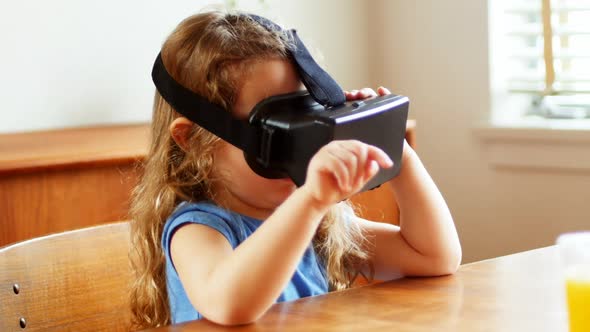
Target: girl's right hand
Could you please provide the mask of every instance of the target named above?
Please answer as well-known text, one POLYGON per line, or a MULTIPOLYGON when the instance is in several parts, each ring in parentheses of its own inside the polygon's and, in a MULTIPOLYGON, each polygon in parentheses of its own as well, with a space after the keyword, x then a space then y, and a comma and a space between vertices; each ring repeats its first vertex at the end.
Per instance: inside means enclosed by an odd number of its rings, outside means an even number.
POLYGON ((312 158, 308 167, 306 181, 302 188, 308 192, 319 207, 326 207, 339 202, 358 192, 378 172, 379 168, 392 168, 393 163, 387 154, 377 147, 354 140, 333 141, 321 148, 312 158))

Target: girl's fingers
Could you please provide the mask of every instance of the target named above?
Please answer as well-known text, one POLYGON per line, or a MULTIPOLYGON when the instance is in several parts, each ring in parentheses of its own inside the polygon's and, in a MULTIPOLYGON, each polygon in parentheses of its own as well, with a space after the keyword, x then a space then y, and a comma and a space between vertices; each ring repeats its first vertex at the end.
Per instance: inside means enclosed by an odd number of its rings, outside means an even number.
POLYGON ((319 197, 328 195, 322 199, 330 201, 337 201, 345 198, 357 192, 372 178, 378 173, 380 168, 387 168, 392 167, 393 163, 386 153, 376 147, 354 140, 346 141, 335 141, 322 148, 310 165, 311 174, 310 181, 316 186, 314 190, 318 193, 319 197))
POLYGON ((377 95, 377 94, 373 89, 369 88, 364 88, 360 90, 359 97, 363 99, 366 98, 372 97, 376 97, 377 95))
POLYGON ((348 172, 346 179, 350 186, 346 188, 347 190, 356 191, 363 187, 370 179, 376 175, 380 168, 388 168, 394 165, 387 154, 382 150, 374 146, 368 145, 359 141, 353 140, 339 142, 335 147, 334 154, 338 156, 342 162, 346 164, 348 172))
POLYGON ((359 90, 352 90, 351 92, 350 90, 348 97, 347 95, 347 100, 352 101, 350 100, 355 100, 359 99, 359 90))
POLYGON ((354 99, 354 97, 352 93, 348 91, 344 91, 345 96, 347 101, 355 100, 354 99))
POLYGON ((392 93, 386 88, 382 86, 380 86, 377 91, 377 94, 378 92, 379 96, 382 96, 387 95, 392 93))
POLYGON ((368 151, 368 159, 376 161, 381 168, 388 168, 392 167, 394 163, 393 162, 389 156, 382 150, 374 146, 369 146, 368 151))
POLYGON ((379 169, 380 169, 378 164, 375 160, 371 160, 371 161, 367 163, 364 182, 363 186, 365 184, 378 173, 379 169))
POLYGON ((353 141, 343 142, 341 143, 342 148, 347 150, 351 157, 356 163, 353 168, 351 173, 353 178, 352 185, 353 188, 357 188, 364 181, 365 166, 367 158, 368 150, 367 145, 358 141, 351 140, 353 141))
POLYGON ((355 90, 348 91, 344 91, 344 93, 347 101, 348 100, 355 100, 361 98, 359 97, 360 91, 355 89, 355 90))
POLYGON ((347 101, 349 101, 368 98, 370 97, 374 97, 378 95, 373 89, 369 88, 365 88, 358 90, 344 91, 345 96, 347 101))
POLYGON ((345 141, 342 141, 338 143, 337 149, 341 152, 342 159, 345 159, 350 168, 351 172, 353 176, 360 170, 362 170, 362 165, 366 156, 366 152, 364 153, 359 150, 363 150, 362 145, 356 146, 345 141))
POLYGON ((371 97, 382 96, 386 95, 391 94, 390 90, 382 86, 381 86, 377 89, 377 93, 371 88, 363 88, 359 90, 344 91, 345 96, 347 101, 349 101, 368 98, 371 97))
POLYGON ((343 164, 346 171, 344 178, 346 185, 341 189, 349 191, 355 186, 353 185, 356 181, 359 169, 359 165, 358 156, 346 148, 346 144, 338 142, 331 151, 332 154, 337 157, 339 161, 343 164))
POLYGON ((330 163, 333 165, 327 165, 325 167, 328 171, 333 170, 333 174, 337 181, 338 186, 342 190, 348 190, 349 183, 350 177, 349 170, 347 166, 345 161, 342 157, 337 154, 335 150, 329 149, 326 151, 329 156, 332 162, 330 163))

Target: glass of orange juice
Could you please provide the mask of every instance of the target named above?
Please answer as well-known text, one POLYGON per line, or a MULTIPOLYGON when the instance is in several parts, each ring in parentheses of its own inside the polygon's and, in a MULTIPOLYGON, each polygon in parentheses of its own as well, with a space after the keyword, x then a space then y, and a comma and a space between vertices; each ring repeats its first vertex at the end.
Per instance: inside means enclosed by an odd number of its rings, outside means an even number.
POLYGON ((580 232, 568 233, 560 235, 557 240, 557 244, 563 268, 566 287, 566 296, 567 300, 570 332, 586 332, 590 331, 590 231, 586 232, 580 232))

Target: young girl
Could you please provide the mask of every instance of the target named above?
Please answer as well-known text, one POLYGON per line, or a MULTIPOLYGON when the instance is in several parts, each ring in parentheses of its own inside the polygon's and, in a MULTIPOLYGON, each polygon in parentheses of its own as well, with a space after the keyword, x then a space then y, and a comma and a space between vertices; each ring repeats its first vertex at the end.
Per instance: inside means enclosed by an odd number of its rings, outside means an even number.
MULTIPOLYGON (((228 325, 254 322, 274 303, 348 288, 359 274, 389 279, 404 275, 431 276, 453 273, 460 263, 461 249, 451 215, 440 193, 412 148, 405 143, 401 173, 391 181, 400 209, 400 226, 367 221, 355 216, 346 199, 360 190, 379 169, 393 166, 391 160, 378 148, 356 141, 334 141, 319 150, 309 164, 305 184, 297 188, 290 179, 266 179, 255 174, 245 161, 243 152, 181 116, 156 92, 153 116, 151 146, 145 165, 145 174, 135 191, 132 209, 133 262, 137 278, 132 291, 132 311, 135 327, 145 328, 202 318, 228 325)), ((162 46, 161 55, 166 69, 175 80, 185 87, 230 111, 238 118, 246 118, 253 106, 266 97, 302 90, 302 84, 288 54, 289 40, 279 33, 269 31, 245 15, 210 12, 189 17, 181 23, 162 46)), ((372 89, 345 92, 348 100, 367 98, 376 94, 372 89)), ((385 88, 378 88, 379 95, 390 93, 385 88)))

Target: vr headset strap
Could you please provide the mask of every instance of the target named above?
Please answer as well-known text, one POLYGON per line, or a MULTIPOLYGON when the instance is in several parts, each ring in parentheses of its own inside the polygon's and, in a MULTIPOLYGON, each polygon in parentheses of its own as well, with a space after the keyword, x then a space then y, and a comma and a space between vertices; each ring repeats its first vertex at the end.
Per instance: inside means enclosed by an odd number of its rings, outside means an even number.
MULTIPOLYGON (((332 77, 317 64, 297 34, 296 29, 289 30, 294 39, 295 47, 290 52, 297 67, 299 73, 304 84, 314 99, 319 103, 327 107, 335 106, 343 104, 346 100, 342 89, 332 77)), ((285 31, 280 26, 265 18, 254 14, 247 15, 261 25, 270 31, 279 32, 285 31)))
POLYGON ((346 100, 342 89, 331 76, 320 67, 315 61, 297 34, 296 30, 292 29, 292 35, 294 36, 296 48, 292 51, 293 57, 298 68, 303 82, 307 89, 317 102, 327 107, 336 106, 344 104, 346 100))
POLYGON ((152 78, 160 95, 178 112, 193 122, 198 124, 202 127, 235 146, 254 155, 258 155, 260 148, 260 144, 257 133, 258 129, 249 125, 247 121, 234 118, 230 113, 221 107, 208 101, 204 98, 182 86, 171 77, 164 65, 160 54, 158 54, 152 70, 152 78))

